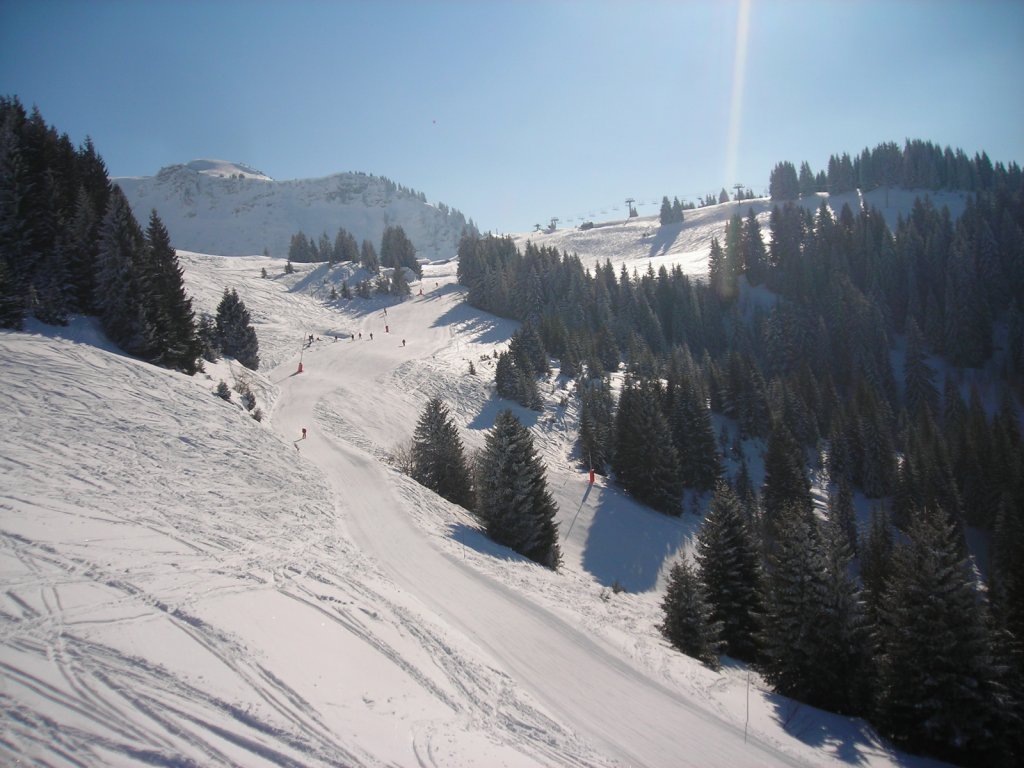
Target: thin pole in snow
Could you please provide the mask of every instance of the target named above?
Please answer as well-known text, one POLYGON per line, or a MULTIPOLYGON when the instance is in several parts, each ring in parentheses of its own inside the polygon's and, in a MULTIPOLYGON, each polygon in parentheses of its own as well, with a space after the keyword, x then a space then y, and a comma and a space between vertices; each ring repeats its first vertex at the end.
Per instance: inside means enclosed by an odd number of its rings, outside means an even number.
POLYGON ((744 733, 744 740, 747 744, 747 734, 749 722, 749 701, 750 679, 750 671, 748 667, 747 675, 746 696, 746 717, 744 733))

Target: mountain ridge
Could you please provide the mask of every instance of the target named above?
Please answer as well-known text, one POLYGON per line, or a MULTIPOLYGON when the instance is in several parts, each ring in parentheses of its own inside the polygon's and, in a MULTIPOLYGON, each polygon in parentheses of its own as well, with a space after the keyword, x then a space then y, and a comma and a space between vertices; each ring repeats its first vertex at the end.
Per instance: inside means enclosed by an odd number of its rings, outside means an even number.
POLYGON ((453 257, 463 230, 474 225, 461 212, 442 203, 429 204, 424 195, 380 176, 359 172, 340 172, 317 178, 278 181, 247 165, 219 160, 202 159, 161 168, 154 176, 112 178, 129 200, 137 219, 146 220, 151 209, 156 209, 171 235, 172 244, 178 249, 232 256, 262 254, 286 257, 291 237, 300 231, 315 239, 325 232, 332 241, 339 228, 347 229, 358 241, 368 240, 378 247, 384 231, 388 226, 402 226, 421 259, 432 261, 453 257))

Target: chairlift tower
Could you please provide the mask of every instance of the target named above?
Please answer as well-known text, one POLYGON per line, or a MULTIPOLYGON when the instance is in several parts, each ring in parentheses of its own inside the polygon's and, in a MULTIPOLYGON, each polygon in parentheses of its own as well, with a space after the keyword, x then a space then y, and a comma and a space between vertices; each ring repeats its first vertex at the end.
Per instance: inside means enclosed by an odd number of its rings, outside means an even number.
POLYGON ((627 207, 627 218, 631 218, 638 215, 633 206, 635 199, 631 197, 625 200, 627 207))
POLYGON ((743 186, 741 183, 738 183, 733 185, 733 187, 736 191, 736 200, 739 205, 742 202, 741 193, 743 186))

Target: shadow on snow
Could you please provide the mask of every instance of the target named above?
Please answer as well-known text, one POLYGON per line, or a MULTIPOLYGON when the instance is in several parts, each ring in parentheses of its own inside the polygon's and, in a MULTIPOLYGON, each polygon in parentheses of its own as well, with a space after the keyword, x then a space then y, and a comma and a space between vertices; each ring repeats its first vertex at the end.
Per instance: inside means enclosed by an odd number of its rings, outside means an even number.
POLYGON ((583 567, 602 585, 610 587, 617 584, 629 592, 645 592, 656 587, 659 574, 666 563, 695 532, 702 519, 686 512, 680 517, 670 517, 651 510, 627 497, 619 488, 603 486, 596 502, 592 506, 594 513, 583 551, 583 567))

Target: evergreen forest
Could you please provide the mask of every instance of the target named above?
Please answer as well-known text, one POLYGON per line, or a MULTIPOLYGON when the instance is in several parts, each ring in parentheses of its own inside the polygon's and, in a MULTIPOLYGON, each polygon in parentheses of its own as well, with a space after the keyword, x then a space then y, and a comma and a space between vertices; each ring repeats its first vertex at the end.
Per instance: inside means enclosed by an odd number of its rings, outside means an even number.
POLYGON ((1021 428, 1024 363, 1024 185, 1019 167, 910 141, 832 160, 827 174, 780 164, 772 175, 774 206, 766 222, 740 210, 711 244, 707 279, 693 279, 678 268, 616 273, 610 262, 587 268, 577 255, 529 243, 520 252, 510 238, 468 235, 460 242, 458 275, 472 305, 523 323, 495 369, 498 394, 537 408, 536 381, 555 357, 574 384, 580 411, 580 457, 597 472, 607 474, 638 500, 668 515, 681 515, 688 492, 711 501, 699 539, 696 566, 680 563, 670 577, 663 630, 672 644, 706 662, 721 652, 755 663, 778 691, 819 707, 868 717, 888 736, 908 748, 970 765, 1014 764, 1020 758, 1024 686, 1024 461, 1021 428), (968 190, 965 212, 955 220, 923 194, 892 229, 877 208, 833 210, 812 195, 849 189, 849 185, 968 190), (988 568, 980 573, 969 556, 968 531, 978 531, 989 546, 988 568), (828 508, 819 511, 812 502, 812 478, 829 490, 828 508), (763 459, 763 480, 754 485, 746 462, 752 451, 763 459), (856 525, 855 496, 873 508, 871 524, 856 525))
POLYGON ((0 327, 20 329, 28 316, 50 325, 65 325, 73 314, 97 317, 108 338, 132 356, 191 375, 202 369, 202 359, 215 360, 221 353, 235 356, 250 369, 258 367, 258 344, 244 305, 236 294, 226 295, 216 318, 195 318, 191 300, 184 291, 183 274, 166 228, 154 209, 145 229, 139 225, 121 189, 109 181, 105 164, 89 138, 77 149, 66 135, 47 124, 37 108, 28 113, 17 98, 0 97, 0 327))

